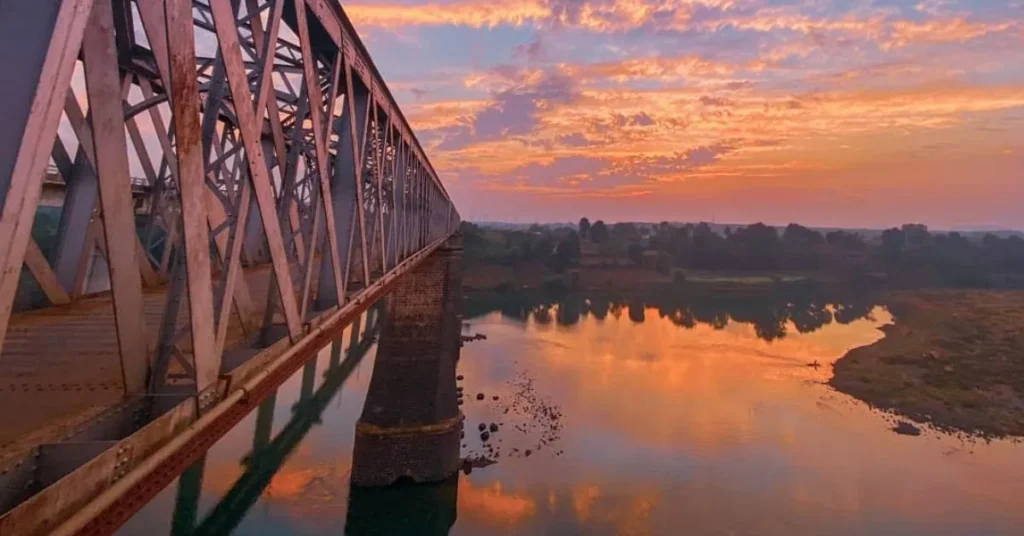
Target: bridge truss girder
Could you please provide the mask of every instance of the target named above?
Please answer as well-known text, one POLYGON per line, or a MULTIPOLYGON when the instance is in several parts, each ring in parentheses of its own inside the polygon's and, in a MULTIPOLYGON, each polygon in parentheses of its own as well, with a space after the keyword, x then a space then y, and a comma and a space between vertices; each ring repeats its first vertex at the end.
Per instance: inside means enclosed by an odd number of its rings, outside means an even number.
POLYGON ((310 314, 343 305, 415 254, 456 230, 459 214, 340 6, 332 0, 15 0, 0 6, 0 62, 4 63, 5 104, 15 117, 0 124, 0 353, 23 266, 52 305, 65 305, 89 294, 85 279, 99 257, 108 268, 123 386, 126 394, 157 393, 168 383, 187 384, 202 394, 217 385, 232 316, 246 334, 270 339, 282 329, 294 343, 303 337, 310 314), (47 257, 31 234, 41 185, 48 168, 55 168, 68 186, 54 244, 47 257), (269 264, 274 272, 265 304, 257 304, 242 274, 242 267, 269 264), (161 325, 145 325, 143 287, 162 287, 167 295, 161 325), (132 201, 141 174, 150 196, 142 211, 132 201))

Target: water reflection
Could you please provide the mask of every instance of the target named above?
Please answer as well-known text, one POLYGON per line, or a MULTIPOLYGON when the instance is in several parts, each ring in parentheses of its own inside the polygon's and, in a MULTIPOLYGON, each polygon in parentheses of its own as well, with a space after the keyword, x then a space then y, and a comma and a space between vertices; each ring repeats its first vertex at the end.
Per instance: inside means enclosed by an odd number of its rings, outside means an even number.
POLYGON ((443 536, 448 534, 456 520, 459 485, 459 476, 455 475, 439 484, 401 484, 388 488, 351 487, 346 521, 345 534, 352 536, 386 535, 395 536, 443 536))
POLYGON ((633 295, 597 295, 569 294, 555 295, 538 291, 505 293, 479 294, 467 302, 467 318, 499 310, 504 318, 525 321, 531 318, 539 324, 556 323, 561 326, 571 326, 590 316, 603 321, 610 315, 618 319, 624 312, 631 322, 642 323, 647 320, 648 309, 656 309, 658 317, 669 319, 673 324, 690 329, 701 323, 722 330, 731 322, 752 324, 759 338, 769 341, 785 338, 790 330, 800 334, 810 333, 832 323, 846 324, 868 317, 877 302, 868 295, 856 294, 796 286, 730 295, 686 292, 668 287, 659 292, 644 291, 633 295))
POLYGON ((312 361, 301 371, 302 379, 298 401, 293 406, 293 416, 279 433, 270 441, 268 432, 271 411, 275 403, 275 398, 267 399, 258 411, 253 451, 242 460, 247 469, 238 479, 196 529, 194 533, 198 535, 217 535, 230 533, 262 495, 287 458, 294 452, 313 426, 321 424, 323 411, 356 366, 374 344, 374 339, 371 334, 360 341, 352 341, 344 361, 337 363, 341 352, 339 343, 331 345, 330 364, 322 384, 314 393, 313 386, 316 375, 316 361, 312 361))
MULTIPOLYGON (((211 449, 196 473, 185 475, 123 528, 122 534, 221 534, 281 535, 288 534, 616 535, 733 534, 1015 534, 1024 530, 1024 447, 1010 442, 971 445, 943 436, 903 437, 891 433, 885 420, 862 404, 823 385, 831 373, 827 367, 850 348, 877 340, 889 314, 863 300, 782 295, 747 305, 724 296, 718 305, 694 299, 673 303, 666 298, 548 299, 466 304, 473 314, 468 331, 485 333, 488 339, 464 345, 459 367, 467 393, 486 393, 484 401, 470 395, 462 408, 470 431, 483 422, 502 422, 491 443, 501 452, 498 463, 436 485, 410 485, 384 490, 349 489, 354 426, 361 411, 374 357, 374 332, 358 325, 345 331, 345 342, 326 349, 312 367, 298 371, 275 395, 211 449), (565 417, 561 438, 540 448, 530 418, 514 411, 517 380, 529 378, 537 395, 557 403, 565 417), (531 457, 511 454, 531 447, 531 457)), ((467 433, 464 455, 484 450, 475 433, 467 433)))

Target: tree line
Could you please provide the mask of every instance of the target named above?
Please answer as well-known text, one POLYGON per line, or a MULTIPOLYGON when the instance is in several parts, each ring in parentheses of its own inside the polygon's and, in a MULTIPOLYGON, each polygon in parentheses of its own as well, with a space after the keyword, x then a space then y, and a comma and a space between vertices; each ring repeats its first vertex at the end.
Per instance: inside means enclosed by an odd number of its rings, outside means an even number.
POLYGON ((658 224, 606 223, 582 218, 576 226, 533 226, 525 230, 492 230, 464 222, 463 231, 467 259, 511 265, 523 262, 539 262, 558 272, 580 261, 581 243, 605 256, 626 259, 639 265, 644 251, 655 251, 671 261, 665 269, 678 268, 694 270, 767 272, 778 271, 824 271, 851 277, 884 276, 896 282, 968 286, 989 286, 1024 273, 1024 239, 1017 235, 1002 237, 992 234, 970 238, 958 232, 932 232, 923 224, 909 224, 889 229, 870 237, 852 231, 836 230, 824 233, 793 222, 781 229, 760 223, 726 228, 718 233, 707 223, 675 224, 664 222, 658 224))

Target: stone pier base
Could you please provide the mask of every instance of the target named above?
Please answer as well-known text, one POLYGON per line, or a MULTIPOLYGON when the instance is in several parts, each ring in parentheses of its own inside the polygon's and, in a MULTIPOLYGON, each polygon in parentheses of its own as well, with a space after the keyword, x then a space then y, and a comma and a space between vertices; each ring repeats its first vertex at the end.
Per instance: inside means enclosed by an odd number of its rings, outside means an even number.
POLYGON ((406 274, 389 297, 370 386, 361 416, 357 423, 351 484, 358 486, 387 486, 402 479, 421 483, 443 481, 459 470, 462 417, 457 405, 455 369, 461 343, 461 283, 462 257, 461 240, 456 237, 450 240, 412 271, 406 274))

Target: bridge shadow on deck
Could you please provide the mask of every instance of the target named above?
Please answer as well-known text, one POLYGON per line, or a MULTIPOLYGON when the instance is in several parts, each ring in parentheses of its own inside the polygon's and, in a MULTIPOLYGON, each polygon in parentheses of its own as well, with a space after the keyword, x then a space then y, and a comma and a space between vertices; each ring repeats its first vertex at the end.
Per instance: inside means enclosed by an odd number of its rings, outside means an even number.
MULTIPOLYGON (((3 412, 0 422, 0 464, 8 457, 18 455, 37 444, 62 438, 73 433, 94 417, 125 400, 122 383, 111 296, 107 293, 70 304, 16 313, 12 316, 0 359, 0 407, 15 409, 3 412)), ((166 299, 166 286, 145 289, 144 308, 150 351, 155 347, 166 299)), ((242 344, 248 337, 242 330, 237 314, 230 317, 226 347, 235 349, 235 355, 225 352, 224 367, 234 367, 255 352, 242 344)), ((254 304, 265 304, 271 276, 269 265, 244 270, 254 304)), ((180 307, 178 326, 188 326, 188 307, 180 307)))

